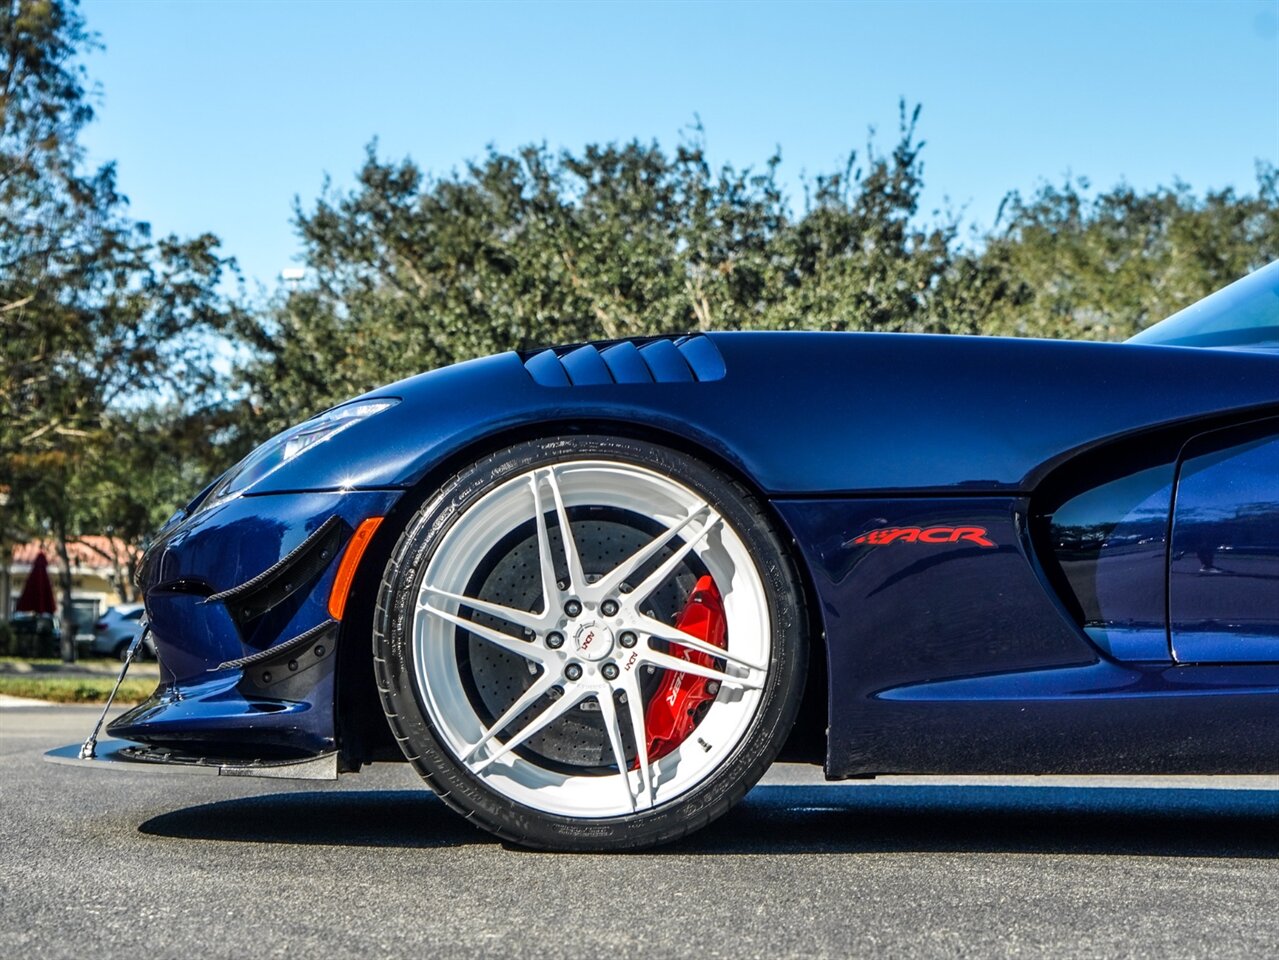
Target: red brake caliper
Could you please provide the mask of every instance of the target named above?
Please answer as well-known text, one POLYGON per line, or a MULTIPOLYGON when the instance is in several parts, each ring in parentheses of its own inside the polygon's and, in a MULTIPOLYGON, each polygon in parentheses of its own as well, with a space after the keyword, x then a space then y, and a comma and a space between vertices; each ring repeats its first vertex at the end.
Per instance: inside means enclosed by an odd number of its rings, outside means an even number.
MULTIPOLYGON (((677 748, 692 732, 695 726, 698 707, 703 703, 714 699, 718 691, 718 683, 703 677, 667 670, 664 674, 648 706, 645 720, 649 761, 665 756, 677 748)), ((675 625, 678 629, 720 648, 726 648, 726 623, 722 599, 711 576, 704 576, 699 579, 675 625)), ((712 656, 671 643, 670 654, 703 666, 712 666, 712 656)))

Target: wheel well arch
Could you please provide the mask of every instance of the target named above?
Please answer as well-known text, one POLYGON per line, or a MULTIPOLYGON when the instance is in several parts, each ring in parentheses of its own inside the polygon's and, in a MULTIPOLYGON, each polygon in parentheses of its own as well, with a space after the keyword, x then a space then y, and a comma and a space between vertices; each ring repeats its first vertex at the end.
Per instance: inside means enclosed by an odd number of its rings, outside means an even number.
POLYGON ((785 521, 744 467, 699 441, 656 426, 604 417, 576 417, 559 420, 548 420, 497 430, 478 436, 426 471, 391 508, 367 547, 352 582, 338 644, 334 699, 335 727, 344 769, 357 769, 366 761, 403 759, 386 722, 373 673, 371 631, 382 574, 410 518, 453 474, 484 456, 517 443, 568 433, 601 433, 652 442, 675 449, 720 470, 764 506, 795 567, 804 596, 800 597, 809 647, 809 663, 802 698, 794 728, 778 759, 822 764, 825 760, 829 705, 826 637, 812 574, 785 521))

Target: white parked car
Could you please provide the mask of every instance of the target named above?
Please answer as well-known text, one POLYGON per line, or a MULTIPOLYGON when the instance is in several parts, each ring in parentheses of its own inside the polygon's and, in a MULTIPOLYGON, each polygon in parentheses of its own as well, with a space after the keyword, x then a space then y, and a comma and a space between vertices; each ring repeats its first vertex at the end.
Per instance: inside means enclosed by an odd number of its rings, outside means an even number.
MULTIPOLYGON (((133 638, 140 628, 144 608, 142 604, 125 604, 109 608, 101 618, 94 624, 91 651, 95 654, 123 659, 133 638)), ((154 657, 152 649, 144 651, 154 657)))

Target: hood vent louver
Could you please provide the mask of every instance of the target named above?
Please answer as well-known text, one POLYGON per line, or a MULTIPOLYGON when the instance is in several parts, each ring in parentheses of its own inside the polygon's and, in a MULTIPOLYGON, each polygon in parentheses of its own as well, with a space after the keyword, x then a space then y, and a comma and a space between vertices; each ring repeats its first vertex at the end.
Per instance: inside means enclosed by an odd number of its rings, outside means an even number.
POLYGON ((535 382, 546 387, 588 386, 592 385, 707 382, 722 379, 727 371, 722 356, 712 341, 701 335, 618 341, 542 350, 525 357, 524 365, 535 382))

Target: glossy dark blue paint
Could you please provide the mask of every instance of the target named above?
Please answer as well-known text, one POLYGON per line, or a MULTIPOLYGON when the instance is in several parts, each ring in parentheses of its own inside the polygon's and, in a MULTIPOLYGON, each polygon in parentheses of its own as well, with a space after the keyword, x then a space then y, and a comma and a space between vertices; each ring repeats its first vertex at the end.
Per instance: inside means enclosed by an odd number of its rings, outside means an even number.
POLYGON ((1145 664, 1118 664, 1102 659, 1091 665, 964 678, 885 691, 876 699, 872 723, 867 729, 874 754, 847 772, 973 773, 1152 774, 1274 773, 1278 771, 1279 666, 1176 666, 1145 664))
POLYGON ((210 596, 254 579, 284 558, 334 515, 353 529, 370 516, 384 516, 401 494, 398 490, 237 497, 180 521, 166 530, 148 552, 142 571, 149 620, 162 671, 160 687, 151 699, 114 721, 110 732, 119 737, 169 745, 214 743, 224 756, 262 751, 285 755, 309 755, 334 749, 335 738, 333 659, 313 670, 307 694, 285 700, 245 693, 240 669, 218 669, 221 664, 280 645, 328 620, 327 602, 341 552, 335 554, 315 581, 264 616, 238 627, 228 603, 208 600, 210 596))
POLYGON ((793 500, 777 502, 812 570, 825 630, 832 681, 827 771, 832 777, 876 773, 1217 772, 1279 768, 1279 668, 1181 668, 1168 664, 1122 664, 1105 655, 1074 622, 1045 579, 1026 532, 1030 505, 1026 498, 793 500), (883 547, 854 544, 859 533, 886 526, 953 526, 984 525, 998 549, 984 550, 965 544, 893 543, 883 547))
POLYGON ((1150 427, 1234 411, 1279 409, 1279 355, 1099 343, 889 334, 734 333, 707 335, 722 355, 726 373, 719 381, 546 387, 537 383, 516 354, 502 354, 424 374, 367 395, 402 397, 405 402, 341 434, 266 478, 261 492, 410 486, 447 459, 498 432, 583 422, 635 424, 685 440, 731 464, 768 493, 779 495, 855 492, 1030 492, 1048 471, 1071 456, 1150 427))
MULTIPOLYGON (((280 644, 322 622, 335 563, 306 591, 243 633, 226 608, 206 599, 270 568, 335 514, 350 527, 390 510, 404 491, 511 436, 617 426, 683 445, 734 470, 766 496, 794 536, 825 637, 830 679, 827 771, 834 776, 879 772, 1279 770, 1279 676, 1273 667, 1173 666, 1164 616, 1169 549, 1157 517, 1171 478, 1162 478, 1120 513, 1102 560, 1091 568, 1097 616, 1081 620, 1054 588, 1034 533, 1041 487, 1087 461, 1117 460, 1151 431, 1195 432, 1279 412, 1279 355, 1150 346, 926 336, 795 333, 710 335, 680 344, 665 340, 486 358, 426 374, 371 393, 403 401, 333 437, 271 473, 241 497, 181 519, 164 533, 145 565, 146 595, 166 676, 157 697, 115 723, 116 735, 156 742, 199 742, 211 753, 227 747, 323 752, 335 745, 332 666, 319 674, 310 694, 287 702, 246 694, 237 671, 216 669, 223 661, 280 644), (885 526, 981 526, 997 544, 900 542, 878 547, 852 543, 859 534, 885 526)), ((347 625, 342 642, 363 642, 368 632, 347 625)))
POLYGON ((1179 468, 1172 535, 1169 592, 1170 629, 1173 649, 1179 663, 1279 661, 1279 420, 1258 425, 1210 433, 1194 439, 1185 450, 1179 468))

